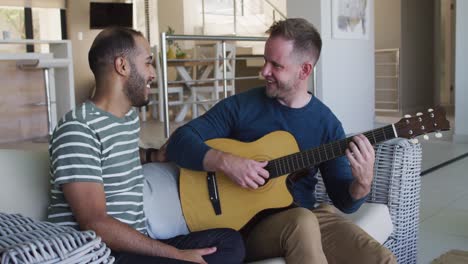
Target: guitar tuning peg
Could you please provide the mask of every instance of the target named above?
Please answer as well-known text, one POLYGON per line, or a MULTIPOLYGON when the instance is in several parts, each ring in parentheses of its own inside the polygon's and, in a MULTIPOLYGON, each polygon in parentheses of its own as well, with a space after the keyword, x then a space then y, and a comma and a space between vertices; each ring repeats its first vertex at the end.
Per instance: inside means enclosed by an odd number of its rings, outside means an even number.
POLYGON ((403 118, 411 118, 411 115, 407 114, 403 116, 405 117, 403 118))
POLYGON ((438 132, 436 134, 435 132, 435 137, 438 138, 442 138, 443 137, 442 133, 438 132))
POLYGON ((429 140, 429 136, 426 134, 422 137, 426 140, 429 140))
POLYGON ((434 111, 432 108, 429 108, 427 111, 430 113, 434 111))
POLYGON ((424 115, 420 112, 419 112, 415 115, 417 116, 421 116, 424 115))
POLYGON ((409 140, 411 143, 416 144, 420 141, 417 140, 419 139, 413 138, 409 140))

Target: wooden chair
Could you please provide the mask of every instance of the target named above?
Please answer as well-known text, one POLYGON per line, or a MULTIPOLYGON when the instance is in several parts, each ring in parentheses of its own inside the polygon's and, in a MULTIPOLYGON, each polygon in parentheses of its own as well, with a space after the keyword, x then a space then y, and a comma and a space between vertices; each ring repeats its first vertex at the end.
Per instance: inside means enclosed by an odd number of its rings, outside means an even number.
POLYGON ((190 86, 191 95, 194 100, 192 107, 192 114, 195 119, 198 115, 198 107, 199 103, 203 107, 205 111, 215 103, 201 103, 199 102, 207 99, 216 100, 220 100, 220 94, 224 94, 223 83, 223 63, 226 63, 226 74, 227 84, 226 89, 229 95, 235 94, 235 75, 236 53, 236 48, 234 44, 226 44, 226 56, 224 57, 221 43, 217 43, 212 46, 196 46, 194 53, 196 58, 203 59, 213 59, 213 65, 205 65, 198 69, 201 74, 199 78, 196 78, 200 81, 207 80, 206 82, 198 82, 190 86))

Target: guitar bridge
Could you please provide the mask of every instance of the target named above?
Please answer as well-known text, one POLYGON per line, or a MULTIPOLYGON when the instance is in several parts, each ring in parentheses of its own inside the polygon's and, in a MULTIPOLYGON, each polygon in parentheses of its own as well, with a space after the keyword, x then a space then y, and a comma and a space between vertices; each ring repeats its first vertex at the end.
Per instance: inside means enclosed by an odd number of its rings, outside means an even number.
POLYGON ((210 201, 213 207, 214 211, 216 215, 220 215, 222 213, 221 208, 220 202, 218 189, 217 185, 216 176, 215 172, 208 172, 207 175, 208 192, 210 201))

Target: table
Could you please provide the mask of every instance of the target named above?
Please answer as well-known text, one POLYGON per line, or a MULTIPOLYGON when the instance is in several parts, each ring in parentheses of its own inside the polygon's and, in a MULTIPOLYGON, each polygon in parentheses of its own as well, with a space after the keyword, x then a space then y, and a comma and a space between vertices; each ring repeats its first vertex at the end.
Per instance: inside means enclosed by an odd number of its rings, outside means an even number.
MULTIPOLYGON (((178 75, 183 83, 184 87, 190 90, 190 87, 196 83, 196 77, 189 73, 188 68, 203 66, 207 66, 203 71, 200 80, 207 78, 209 74, 213 71, 214 61, 202 61, 168 61, 167 64, 168 67, 175 67, 177 71, 178 75)), ((183 106, 177 115, 176 114, 175 122, 181 122, 184 120, 190 106, 197 102, 197 99, 202 100, 206 99, 201 96, 197 96, 197 98, 191 93, 187 101, 183 103, 183 106)), ((161 114, 163 111, 163 107, 160 103, 160 108, 161 114)), ((162 87, 160 87, 160 94, 162 94, 162 87)), ((195 118, 195 116, 192 117, 195 118)))

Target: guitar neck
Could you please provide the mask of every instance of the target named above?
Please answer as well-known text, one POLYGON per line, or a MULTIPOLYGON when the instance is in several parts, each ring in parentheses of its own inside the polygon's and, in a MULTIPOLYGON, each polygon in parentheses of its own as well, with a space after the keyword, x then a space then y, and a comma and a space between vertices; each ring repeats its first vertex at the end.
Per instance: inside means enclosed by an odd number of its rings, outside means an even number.
MULTIPOLYGON (((270 161, 266 167, 270 174, 270 178, 278 177, 282 175, 289 174, 296 171, 314 166, 323 162, 345 155, 345 151, 348 147, 350 142, 352 141, 352 136, 344 139, 322 145, 318 147, 284 156, 270 161)), ((398 137, 397 136, 392 124, 387 126, 362 133, 369 140, 372 145, 388 140, 398 137)))

